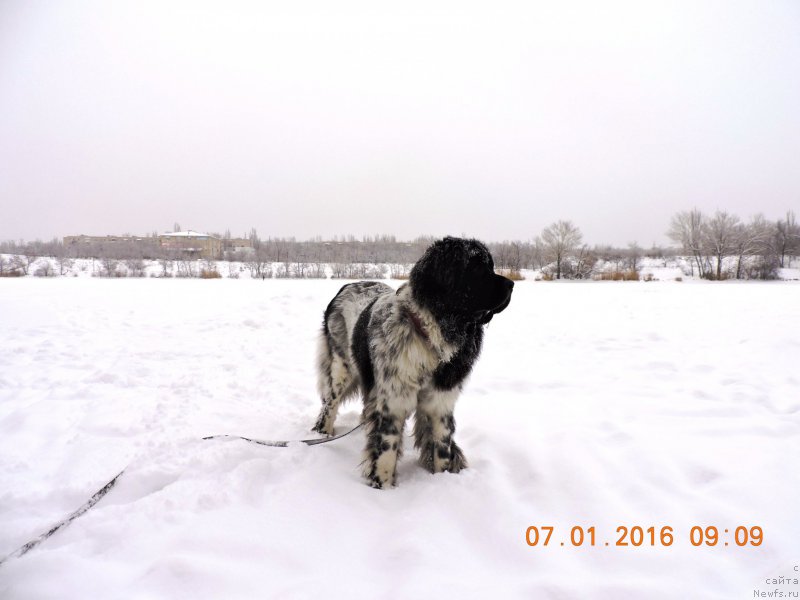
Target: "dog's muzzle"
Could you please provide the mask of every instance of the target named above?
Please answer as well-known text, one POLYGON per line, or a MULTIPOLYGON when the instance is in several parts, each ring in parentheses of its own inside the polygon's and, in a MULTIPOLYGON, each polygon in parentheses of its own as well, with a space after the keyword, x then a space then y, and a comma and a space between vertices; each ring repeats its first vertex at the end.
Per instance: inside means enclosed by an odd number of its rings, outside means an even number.
POLYGON ((475 315, 475 319, 477 323, 482 325, 490 322, 494 315, 503 311, 509 305, 514 285, 514 282, 507 278, 503 278, 504 280, 503 284, 506 289, 505 299, 495 307, 489 310, 478 311, 475 315))

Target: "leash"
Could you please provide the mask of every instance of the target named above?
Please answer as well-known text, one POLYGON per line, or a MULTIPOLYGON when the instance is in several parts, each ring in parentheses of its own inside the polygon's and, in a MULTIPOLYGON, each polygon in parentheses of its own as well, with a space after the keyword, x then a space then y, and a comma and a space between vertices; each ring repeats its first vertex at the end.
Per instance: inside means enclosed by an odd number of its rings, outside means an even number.
POLYGON ((271 441, 255 439, 245 437, 236 435, 224 434, 208 436, 201 439, 205 440, 220 439, 222 438, 231 439, 240 439, 252 443, 266 446, 277 447, 286 447, 291 443, 303 443, 310 446, 322 444, 334 441, 342 438, 352 433, 361 427, 364 423, 361 423, 347 432, 332 437, 309 439, 293 441, 271 441))
MULTIPOLYGON (((21 557, 36 547, 56 533, 87 512, 114 488, 128 467, 127 467, 118 474, 101 488, 86 502, 80 507, 44 533, 25 544, 0 560, 0 566, 12 558, 21 557)), ((301 443, 311 446, 327 443, 340 439, 352 433, 362 427, 363 423, 359 424, 347 432, 332 437, 287 441, 276 441, 255 439, 242 436, 226 434, 208 436, 202 438, 203 440, 224 439, 236 439, 259 445, 274 447, 287 447, 292 443, 301 443)))

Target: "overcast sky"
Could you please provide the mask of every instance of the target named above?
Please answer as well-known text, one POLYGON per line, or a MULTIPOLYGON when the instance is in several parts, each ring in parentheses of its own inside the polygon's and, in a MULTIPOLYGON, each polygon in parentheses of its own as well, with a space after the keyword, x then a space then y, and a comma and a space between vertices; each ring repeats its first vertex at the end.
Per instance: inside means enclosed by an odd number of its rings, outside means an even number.
POLYGON ((29 239, 78 234, 147 233, 181 227, 241 234, 255 226, 262 237, 387 233, 406 240, 422 234, 467 234, 493 241, 531 238, 556 219, 570 219, 582 229, 586 243, 663 243, 671 214, 695 206, 707 212, 725 208, 745 218, 760 211, 773 220, 791 209, 800 212, 800 3, 795 0, 624 2, 329 2, 142 2, 0 0, 0 239, 29 239))

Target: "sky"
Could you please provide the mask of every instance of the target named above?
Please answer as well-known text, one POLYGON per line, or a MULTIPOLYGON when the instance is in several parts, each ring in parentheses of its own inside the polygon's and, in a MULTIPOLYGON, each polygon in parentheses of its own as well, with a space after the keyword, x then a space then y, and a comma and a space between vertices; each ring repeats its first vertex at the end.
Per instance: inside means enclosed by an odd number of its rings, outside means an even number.
POLYGON ((340 1, 252 2, 72 1, 0 0, 0 240, 168 231, 178 222, 184 229, 293 237, 390 234, 406 240, 422 235, 464 234, 492 241, 532 239, 556 219, 573 220, 589 244, 668 243, 665 233, 673 213, 695 207, 707 213, 725 209, 746 219, 759 211, 772 220, 800 207, 800 3, 793 0, 626 2, 416 2, 388 3, 340 1))

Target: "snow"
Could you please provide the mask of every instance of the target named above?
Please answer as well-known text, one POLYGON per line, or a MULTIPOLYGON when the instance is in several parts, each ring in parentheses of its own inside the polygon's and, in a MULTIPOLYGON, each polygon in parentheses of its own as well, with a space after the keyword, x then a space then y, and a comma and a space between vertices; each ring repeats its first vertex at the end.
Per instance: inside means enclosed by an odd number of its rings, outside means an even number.
MULTIPOLYGON (((800 283, 613 282, 517 282, 511 306, 489 325, 482 357, 456 408, 457 435, 471 466, 460 474, 430 475, 417 466, 409 437, 395 490, 376 491, 361 483, 358 468, 363 432, 320 446, 261 447, 240 441, 201 441, 205 435, 228 433, 266 439, 307 439, 318 409, 312 360, 322 311, 342 281, 28 278, 0 280, 0 556, 5 556, 76 509, 128 464, 120 483, 88 513, 26 555, 0 565, 0 596, 4 599, 153 598, 487 598, 743 598, 776 588, 769 579, 796 574, 799 555, 800 439, 800 283), (672 546, 616 547, 617 526, 673 527, 672 546), (693 525, 719 527, 719 545, 693 547, 688 538, 693 525), (733 535, 736 526, 762 527, 763 545, 736 547, 733 535), (529 526, 555 526, 549 546, 528 547, 524 536, 529 526), (597 546, 572 547, 570 529, 596 527, 597 546)), ((338 433, 358 423, 360 402, 346 406, 337 424, 338 433)))

